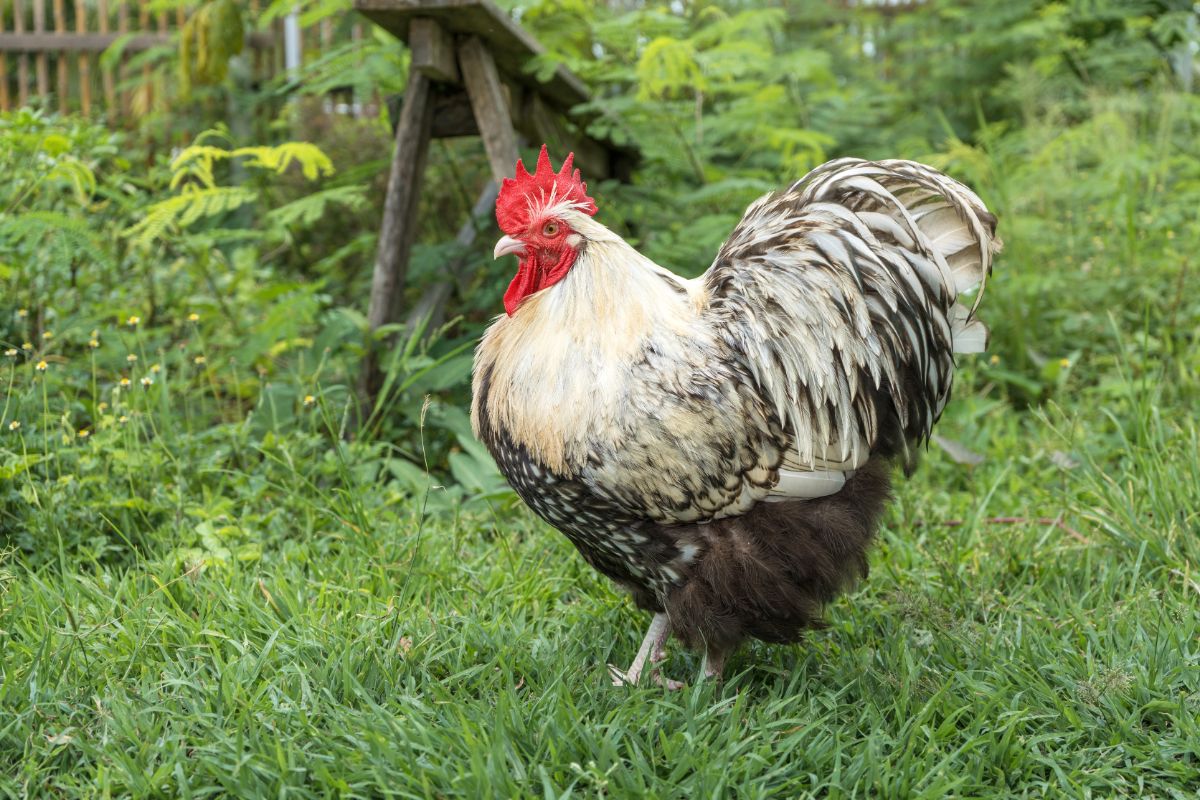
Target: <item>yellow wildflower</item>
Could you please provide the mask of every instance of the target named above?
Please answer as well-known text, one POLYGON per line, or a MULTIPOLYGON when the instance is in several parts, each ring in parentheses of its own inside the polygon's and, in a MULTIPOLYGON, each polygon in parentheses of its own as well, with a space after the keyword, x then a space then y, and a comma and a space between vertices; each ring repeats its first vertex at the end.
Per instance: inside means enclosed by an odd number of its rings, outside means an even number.
POLYGON ((200 317, 197 313, 193 312, 188 315, 188 320, 191 322, 195 322, 199 321, 200 317))
POLYGON ((102 413, 109 408, 107 402, 100 402, 97 406, 97 410, 102 413))
POLYGON ((53 331, 47 330, 42 333, 42 338, 45 340, 53 339, 54 335, 53 331))
POLYGON ((12 420, 9 425, 9 430, 14 431, 18 430, 21 426, 20 422, 16 420, 12 420))
POLYGON ((122 377, 119 382, 119 385, 124 388, 129 387, 131 383, 130 379, 126 377, 122 377))
POLYGON ((37 371, 46 371, 48 367, 48 363, 44 360, 40 360, 35 367, 37 371))
POLYGON ((137 326, 140 322, 140 316, 132 315, 127 320, 127 324, 132 327, 137 326))
POLYGON ((992 365, 998 365, 1001 359, 998 355, 992 355, 989 359, 989 363, 992 365))
POLYGON ((86 438, 90 435, 90 431, 87 428, 78 430, 78 436, 81 438, 86 438))
POLYGON ((28 316, 28 309, 22 308, 17 310, 17 316, 20 318, 24 318, 28 316))
POLYGON ((26 342, 22 344, 21 350, 29 351, 33 349, 33 344, 26 342))
POLYGON ((126 358, 127 362, 131 363, 135 363, 138 359, 138 355, 130 353, 126 358))
POLYGON ((125 415, 121 415, 118 419, 119 424, 124 424, 128 421, 128 417, 125 415))
POLYGON ((1059 362, 1060 367, 1065 369, 1071 366, 1071 361, 1067 358, 1062 358, 1059 362))
POLYGON ((16 348, 10 348, 5 351, 5 355, 10 357, 14 357, 20 352, 16 348))
POLYGON ((153 364, 150 369, 152 373, 159 373, 161 370, 161 365, 157 364, 153 364))
POLYGON ((90 348, 94 349, 98 348, 100 344, 98 339, 93 338, 89 340, 88 345, 90 348))
POLYGON ((140 381, 141 385, 144 387, 148 387, 154 383, 153 379, 148 376, 144 376, 140 381))
POLYGON ((206 357, 203 355, 197 355, 193 360, 196 365, 202 365, 206 363, 206 357))
POLYGON ((315 403, 315 397, 310 394, 304 396, 303 405, 306 407, 312 407, 315 403))

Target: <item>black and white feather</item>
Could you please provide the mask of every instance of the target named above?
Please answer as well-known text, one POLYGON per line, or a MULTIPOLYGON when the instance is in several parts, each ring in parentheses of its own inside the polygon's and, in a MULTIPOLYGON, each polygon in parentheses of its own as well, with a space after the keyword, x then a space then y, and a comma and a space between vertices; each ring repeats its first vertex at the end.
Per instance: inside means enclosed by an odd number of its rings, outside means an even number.
POLYGON ((476 431, 516 490, 537 513, 568 535, 591 564, 633 591, 640 605, 670 614, 672 630, 687 641, 730 646, 745 635, 786 642, 819 618, 819 608, 865 567, 865 552, 888 494, 887 462, 927 439, 951 394, 956 354, 981 351, 988 331, 974 315, 998 245, 994 218, 972 191, 938 171, 915 162, 844 159, 823 165, 792 186, 753 203, 703 276, 685 280, 648 260, 592 217, 569 208, 549 209, 579 237, 580 254, 564 280, 527 298, 514 315, 498 317, 477 349, 472 417, 476 431))
POLYGON ((785 444, 790 466, 801 469, 855 468, 865 462, 878 443, 881 415, 894 414, 907 441, 925 441, 949 399, 956 354, 983 351, 989 332, 973 315, 1000 242, 994 237, 995 219, 970 189, 929 167, 910 161, 870 162, 844 158, 821 166, 785 191, 762 198, 750 207, 704 276, 715 324, 728 331, 732 345, 766 396, 791 439, 785 444), (977 291, 970 309, 957 301, 960 295, 977 291))

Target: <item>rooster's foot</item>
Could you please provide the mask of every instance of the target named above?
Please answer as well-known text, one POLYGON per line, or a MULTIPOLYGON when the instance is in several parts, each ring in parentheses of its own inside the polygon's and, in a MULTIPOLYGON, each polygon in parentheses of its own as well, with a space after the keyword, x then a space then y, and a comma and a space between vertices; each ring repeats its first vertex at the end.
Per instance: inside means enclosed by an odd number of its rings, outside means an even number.
MULTIPOLYGON (((612 664, 608 665, 614 686, 637 685, 647 664, 656 665, 665 659, 665 645, 670 633, 669 623, 665 613, 659 613, 654 616, 636 656, 628 670, 621 670, 612 664)), ((657 666, 652 666, 650 670, 651 677, 656 683, 672 690, 682 688, 683 684, 663 677, 657 666)))

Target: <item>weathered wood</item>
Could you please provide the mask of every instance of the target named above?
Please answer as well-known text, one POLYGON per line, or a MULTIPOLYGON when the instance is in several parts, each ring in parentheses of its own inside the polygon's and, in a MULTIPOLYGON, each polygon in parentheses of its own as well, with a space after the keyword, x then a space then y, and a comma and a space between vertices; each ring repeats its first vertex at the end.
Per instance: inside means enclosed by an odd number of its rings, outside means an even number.
POLYGON ((494 179, 498 181, 513 174, 517 157, 516 137, 505 92, 500 80, 498 70, 489 50, 477 36, 470 36, 461 42, 459 49, 460 66, 477 125, 486 150, 494 179))
MULTIPOLYGON (((17 60, 18 86, 18 106, 24 106, 28 104, 29 66, 28 56, 21 52, 17 60)), ((22 35, 25 31, 25 16, 23 0, 13 0, 12 4, 13 8, 14 28, 15 35, 22 35)))
MULTIPOLYGON (((65 54, 59 53, 56 59, 56 91, 59 109, 60 113, 65 115, 68 110, 69 83, 68 78, 68 64, 65 54)), ((53 9, 55 32, 58 37, 64 35, 66 30, 64 0, 54 0, 53 9)))
MULTIPOLYGON (((467 93, 461 90, 444 93, 445 87, 440 92, 435 85, 435 93, 433 117, 431 128, 431 138, 449 138, 478 135, 478 129, 467 93)), ((399 123, 400 113, 403 102, 403 95, 388 97, 386 104, 393 135, 399 123)))
MULTIPOLYGON (((415 69, 410 74, 396 135, 373 276, 368 317, 368 324, 372 333, 382 326, 397 320, 405 281, 408 262, 415 236, 417 213, 430 134, 433 107, 430 79, 415 69)), ((364 411, 369 413, 382 381, 376 352, 373 346, 365 359, 359 389, 364 411)))
MULTIPOLYGON (((102 81, 106 107, 110 116, 115 115, 116 101, 115 88, 113 72, 110 68, 102 67, 102 81)), ((108 35, 110 21, 108 0, 98 0, 98 13, 99 27, 101 35, 108 35)))
MULTIPOLYGON (((573 74, 560 64, 544 83, 528 70, 529 62, 546 52, 539 42, 490 0, 355 0, 355 8, 366 17, 405 41, 410 41, 413 22, 418 19, 434 19, 448 33, 462 38, 476 36, 486 45, 506 86, 511 90, 510 102, 520 108, 526 101, 520 95, 539 94, 552 113, 568 116, 581 136, 583 128, 592 115, 578 113, 573 110, 590 99, 587 87, 573 74)), ((607 162, 607 167, 598 171, 591 162, 589 172, 597 178, 615 176, 627 178, 638 159, 638 151, 632 147, 619 145, 603 138, 587 137, 587 141, 575 148, 575 137, 570 148, 578 150, 582 160, 607 162), (600 149, 608 152, 608 158, 595 158, 600 149)), ((536 139, 532 123, 515 110, 513 116, 520 131, 536 139)))
MULTIPOLYGON (((151 68, 148 62, 142 65, 142 78, 138 89, 137 100, 134 106, 141 106, 135 110, 139 116, 148 113, 152 102, 151 68)), ((138 29, 144 33, 150 30, 150 11, 147 0, 141 0, 139 4, 138 29)))
MULTIPOLYGON (((10 110, 10 99, 8 81, 8 67, 6 55, 0 54, 0 111, 6 112, 10 110)), ((4 34, 4 15, 0 12, 0 35, 4 34)))
POLYGON ((432 19, 419 18, 412 21, 410 31, 411 68, 421 71, 433 80, 451 83, 459 83, 459 72, 452 38, 439 23, 432 19))
MULTIPOLYGON (((75 52, 101 52, 113 44, 120 36, 115 33, 90 33, 82 32, 58 34, 54 33, 14 33, 0 33, 0 51, 24 53, 43 53, 64 51, 75 52)), ((172 35, 168 33, 156 33, 150 32, 130 37, 123 46, 124 51, 133 52, 171 43, 172 35)), ((107 23, 102 21, 102 28, 108 28, 107 23)))
POLYGON ((540 83, 536 76, 526 72, 526 67, 532 58, 545 52, 540 43, 489 0, 355 0, 355 9, 377 24, 405 41, 409 41, 411 22, 418 18, 434 19, 450 34, 465 36, 475 35, 486 41, 502 71, 533 87, 540 87, 556 108, 565 111, 589 98, 588 89, 580 79, 560 65, 545 84, 540 83))
MULTIPOLYGON (((44 100, 50 92, 50 88, 48 64, 48 56, 44 51, 35 55, 37 88, 39 97, 44 100)), ((35 34, 44 34, 46 30, 45 7, 45 0, 33 0, 33 22, 35 34)))
MULTIPOLYGON (((80 91, 81 109, 85 116, 90 114, 91 108, 91 56, 86 53, 80 53, 78 57, 79 87, 80 91)), ((77 33, 85 33, 87 29, 87 12, 84 0, 75 0, 75 20, 77 33)))
MULTIPOLYGON (((118 20, 118 31, 122 36, 129 31, 129 15, 127 3, 123 0, 118 0, 117 16, 118 20)), ((131 93, 126 90, 119 93, 119 101, 121 114, 127 118, 130 116, 131 106, 131 93)), ((127 79, 126 63, 128 59, 126 51, 122 51, 117 69, 117 75, 118 83, 125 83, 127 79)))

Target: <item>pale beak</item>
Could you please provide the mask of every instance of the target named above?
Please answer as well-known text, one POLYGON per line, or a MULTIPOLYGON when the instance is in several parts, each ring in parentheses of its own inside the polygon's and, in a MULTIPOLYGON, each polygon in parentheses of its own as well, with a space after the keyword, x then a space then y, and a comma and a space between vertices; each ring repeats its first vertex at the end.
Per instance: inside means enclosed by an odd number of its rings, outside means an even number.
POLYGON ((517 239, 511 236, 505 235, 496 244, 494 250, 494 258, 498 259, 502 256, 510 254, 515 254, 523 257, 526 253, 526 247, 524 243, 517 239))

